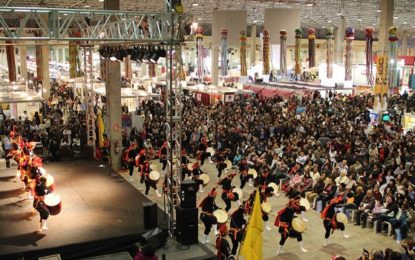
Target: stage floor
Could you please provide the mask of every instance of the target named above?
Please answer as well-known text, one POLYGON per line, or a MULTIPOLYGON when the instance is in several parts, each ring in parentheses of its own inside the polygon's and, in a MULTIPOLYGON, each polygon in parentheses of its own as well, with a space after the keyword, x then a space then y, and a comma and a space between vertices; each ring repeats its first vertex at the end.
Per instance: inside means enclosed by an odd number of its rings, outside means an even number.
MULTIPOLYGON (((87 161, 77 161, 73 162, 62 162, 46 164, 44 168, 55 178, 56 191, 62 198, 62 212, 56 216, 50 216, 48 220, 48 231, 38 232, 39 224, 39 213, 32 214, 32 201, 27 200, 23 188, 23 183, 16 178, 16 167, 0 171, 0 259, 15 259, 19 256, 24 256, 28 259, 38 256, 59 253, 66 259, 84 257, 81 247, 88 243, 95 243, 95 247, 103 246, 105 240, 113 238, 120 238, 111 242, 114 246, 119 241, 125 241, 138 238, 144 231, 142 204, 150 200, 121 178, 116 179, 109 176, 107 168, 99 168, 95 162, 87 161)), ((159 209, 159 226, 165 217, 159 209)))

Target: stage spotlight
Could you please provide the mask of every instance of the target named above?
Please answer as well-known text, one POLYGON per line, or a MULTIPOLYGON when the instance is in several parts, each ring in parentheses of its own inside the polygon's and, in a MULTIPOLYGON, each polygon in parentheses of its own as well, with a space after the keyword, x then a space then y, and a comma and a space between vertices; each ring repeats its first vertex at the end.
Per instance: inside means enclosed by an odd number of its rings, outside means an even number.
POLYGON ((127 53, 125 49, 123 48, 119 48, 117 52, 116 53, 116 59, 122 62, 127 55, 127 53))
POLYGON ((134 60, 140 63, 142 62, 142 58, 144 54, 144 52, 142 48, 140 47, 138 48, 136 48, 134 52, 134 58, 131 58, 134 60))
POLYGON ((142 62, 149 63, 150 61, 149 62, 150 55, 151 55, 149 50, 148 49, 144 49, 143 51, 143 55, 141 59, 142 62))
POLYGON ((159 55, 158 48, 156 51, 153 47, 150 52, 151 54, 149 59, 151 63, 152 63, 156 64, 160 56, 159 55))

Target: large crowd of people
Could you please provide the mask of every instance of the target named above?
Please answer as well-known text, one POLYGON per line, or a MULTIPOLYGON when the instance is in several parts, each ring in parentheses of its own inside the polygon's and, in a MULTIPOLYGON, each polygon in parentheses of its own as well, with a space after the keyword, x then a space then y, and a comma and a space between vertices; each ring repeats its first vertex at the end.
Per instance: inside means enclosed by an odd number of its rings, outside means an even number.
MULTIPOLYGON (((205 106, 192 97, 185 98, 182 113, 182 179, 191 178, 200 184, 199 192, 203 191, 203 172, 200 167, 208 160, 216 164, 220 181, 217 188, 210 191, 200 205, 202 209, 201 220, 206 225, 204 242, 209 241, 207 236, 212 229, 220 234, 231 234, 232 250, 225 250, 226 246, 219 246, 222 255, 234 254, 242 237, 239 233, 246 227, 244 219, 252 207, 254 195, 242 202, 231 180, 237 175, 241 180, 240 190, 247 184, 256 186, 261 194, 262 203, 277 192, 273 183, 289 195, 287 207, 275 222, 281 234, 280 253, 287 237, 292 236, 299 240, 301 252, 307 251, 303 246, 300 233, 291 226, 290 221, 298 215, 306 221, 302 213, 304 205, 298 203, 305 200, 317 211, 322 213, 326 230, 326 246, 332 229, 344 229, 333 213, 341 211, 365 229, 373 221, 377 232, 382 232, 386 222, 398 243, 408 241, 415 225, 414 201, 415 197, 415 132, 402 130, 401 121, 404 113, 415 110, 415 98, 406 94, 388 99, 391 117, 389 122, 371 122, 368 109, 373 107, 373 96, 364 94, 355 96, 329 93, 323 98, 318 91, 307 95, 284 99, 280 97, 266 98, 259 95, 238 95, 233 102, 205 106), (234 219, 228 231, 213 213, 217 208, 214 201, 219 186, 223 187, 221 197, 226 206, 225 211, 231 210, 231 202, 238 203, 238 210, 229 215, 234 219), (197 161, 189 164, 189 157, 197 161), (227 172, 232 167, 237 171, 227 172)), ((24 142, 39 142, 44 146, 51 160, 59 160, 63 150, 81 149, 86 142, 86 131, 84 123, 85 108, 70 88, 61 84, 53 86, 51 97, 31 119, 25 113, 18 118, 8 119, 3 115, 0 126, 0 134, 4 135, 3 148, 7 155, 13 149, 12 140, 17 133, 24 142)), ((161 196, 151 175, 151 160, 158 158, 163 165, 162 175, 166 174, 165 113, 162 102, 145 100, 135 112, 144 115, 144 130, 139 132, 135 128, 123 132, 124 164, 132 176, 136 165, 146 186, 146 194, 152 188, 161 196)), ((268 215, 264 206, 263 217, 268 229, 268 215)), ((411 247, 406 253, 413 252, 411 247)), ((220 239, 220 244, 227 240, 220 239)))
MULTIPOLYGON (((193 98, 186 99, 183 108, 182 138, 183 154, 198 160, 189 169, 187 160, 183 159, 183 177, 188 176, 202 184, 200 167, 208 157, 216 163, 219 178, 223 171, 231 181, 235 173, 227 174, 225 161, 230 160, 243 181, 261 188, 263 195, 270 183, 274 183, 287 192, 294 190, 307 200, 316 211, 322 212, 336 201, 336 212, 341 211, 363 228, 367 228, 370 221, 375 223, 377 232, 382 232, 385 222, 389 224, 398 243, 409 238, 408 234, 412 232, 415 223, 414 208, 415 165, 413 160, 415 151, 415 137, 412 131, 405 132, 401 125, 401 120, 405 112, 413 112, 415 99, 406 94, 389 98, 391 121, 372 123, 368 109, 373 107, 373 96, 364 94, 354 96, 328 93, 326 98, 321 97, 319 91, 309 95, 284 99, 279 97, 269 98, 258 96, 240 96, 232 103, 218 103, 212 106, 205 106, 193 98), (216 151, 214 157, 205 150, 210 146, 216 151), (254 169, 255 175, 250 174, 254 169)), ((146 150, 146 146, 150 143, 156 148, 161 147, 164 140, 164 112, 161 103, 149 101, 142 106, 147 117, 145 131, 125 139, 136 141, 138 150, 146 150)), ((212 210, 206 211, 201 204, 203 213, 201 219, 207 226, 205 236, 209 233, 212 226, 218 224, 211 212, 215 206, 207 206, 212 210)), ((221 197, 229 209, 230 201, 240 201, 230 194, 234 185, 219 183, 223 187, 221 197)), ((340 230, 342 225, 332 226, 330 220, 326 219, 326 241, 331 228, 340 230)), ((217 192, 211 191, 208 196, 213 196, 217 192)), ((220 228, 214 226, 215 233, 220 228)))

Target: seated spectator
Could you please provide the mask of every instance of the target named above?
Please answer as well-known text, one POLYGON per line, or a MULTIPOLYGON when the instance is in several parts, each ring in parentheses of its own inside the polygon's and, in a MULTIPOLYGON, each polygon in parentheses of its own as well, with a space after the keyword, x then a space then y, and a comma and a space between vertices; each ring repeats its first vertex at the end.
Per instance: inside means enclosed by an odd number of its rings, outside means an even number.
POLYGON ((356 217, 356 221, 355 225, 361 225, 362 223, 362 228, 366 228, 367 224, 367 220, 368 216, 372 211, 375 206, 375 199, 371 190, 366 191, 366 195, 361 202, 358 209, 356 217))

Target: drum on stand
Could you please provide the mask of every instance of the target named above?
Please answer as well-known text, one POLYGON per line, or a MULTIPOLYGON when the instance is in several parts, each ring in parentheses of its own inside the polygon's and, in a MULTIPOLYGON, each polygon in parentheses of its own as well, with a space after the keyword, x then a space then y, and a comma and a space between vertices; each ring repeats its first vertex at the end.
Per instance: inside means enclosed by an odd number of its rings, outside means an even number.
POLYGON ((248 171, 248 175, 253 175, 253 179, 256 179, 258 175, 256 170, 254 169, 249 169, 248 171))
POLYGON ((160 173, 157 171, 151 171, 149 175, 149 179, 156 184, 157 184, 160 178, 160 173))
POLYGON ((206 150, 206 153, 210 153, 210 155, 211 157, 215 155, 215 151, 214 148, 210 147, 209 146, 206 150))
POLYGON ((232 167, 232 162, 229 160, 225 160, 226 168, 228 170, 230 170, 232 167))
POLYGON ((46 195, 44 199, 44 202, 48 209, 50 213, 50 215, 58 215, 61 211, 62 207, 62 203, 60 195, 53 193, 49 193, 51 194, 46 195))
POLYGON ((295 217, 297 218, 293 218, 292 223, 291 223, 294 230, 300 233, 302 233, 306 230, 306 226, 304 221, 302 219, 295 217))
POLYGON ((209 185, 208 184, 210 181, 210 177, 206 174, 204 173, 200 175, 199 178, 199 179, 203 181, 203 186, 209 185))
POLYGON ((264 213, 270 213, 271 211, 271 207, 270 203, 266 202, 264 202, 261 204, 261 208, 264 213))
POLYGON ((46 174, 42 176, 46 178, 46 185, 47 189, 51 192, 54 192, 55 190, 55 185, 53 176, 50 174, 46 174))
POLYGON ((310 203, 306 198, 301 198, 300 201, 300 205, 305 207, 307 211, 308 210, 311 208, 310 203))
POLYGON ((336 218, 338 222, 345 224, 349 223, 348 222, 347 216, 344 213, 340 212, 336 214, 336 218))
POLYGON ((213 211, 213 215, 217 218, 217 222, 220 224, 226 223, 228 219, 228 215, 226 211, 220 209, 213 211))

